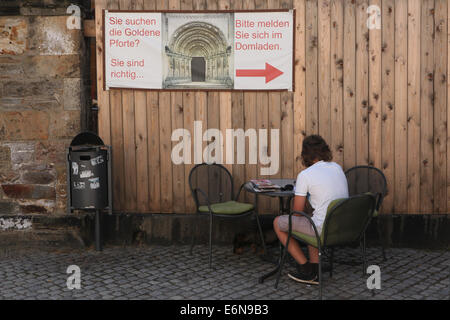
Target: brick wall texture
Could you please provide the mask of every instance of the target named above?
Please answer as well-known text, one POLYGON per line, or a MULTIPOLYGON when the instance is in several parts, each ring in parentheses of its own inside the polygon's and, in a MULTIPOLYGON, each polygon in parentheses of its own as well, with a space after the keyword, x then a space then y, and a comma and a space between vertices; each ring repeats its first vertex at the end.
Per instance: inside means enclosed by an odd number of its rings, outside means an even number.
POLYGON ((32 8, 21 8, 20 15, 6 16, 0 15, 0 215, 31 214, 64 214, 66 207, 66 169, 65 150, 74 136, 81 131, 80 121, 85 99, 83 84, 83 69, 85 46, 81 30, 68 29, 66 22, 68 17, 63 7, 56 11, 54 6, 46 11, 45 7, 36 6, 32 8))

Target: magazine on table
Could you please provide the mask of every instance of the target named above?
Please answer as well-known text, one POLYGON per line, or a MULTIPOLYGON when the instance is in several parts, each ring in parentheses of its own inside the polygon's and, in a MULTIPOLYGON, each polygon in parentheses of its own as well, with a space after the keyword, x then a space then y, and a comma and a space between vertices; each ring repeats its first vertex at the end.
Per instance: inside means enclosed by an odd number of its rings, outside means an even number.
POLYGON ((269 180, 265 179, 254 179, 250 181, 252 184, 256 192, 265 192, 276 191, 281 189, 281 186, 278 185, 273 183, 269 180))

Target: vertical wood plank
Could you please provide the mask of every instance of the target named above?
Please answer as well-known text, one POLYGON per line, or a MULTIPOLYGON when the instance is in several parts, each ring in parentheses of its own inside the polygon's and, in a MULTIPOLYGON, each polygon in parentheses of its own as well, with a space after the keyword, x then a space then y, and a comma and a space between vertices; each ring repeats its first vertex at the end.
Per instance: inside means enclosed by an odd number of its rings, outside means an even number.
POLYGON ((149 208, 151 212, 161 212, 161 174, 160 151, 160 132, 159 121, 160 117, 159 112, 159 94, 156 92, 149 92, 147 95, 147 107, 148 141, 149 145, 148 150, 148 157, 149 197, 150 201, 149 208))
MULTIPOLYGON (((256 92, 256 128, 258 131, 258 154, 257 177, 260 178, 270 178, 261 175, 261 169, 264 165, 261 164, 260 149, 263 153, 268 154, 268 144, 269 140, 263 142, 259 137, 259 130, 263 129, 267 130, 269 126, 269 106, 268 102, 269 96, 267 92, 256 92)), ((268 212, 270 205, 270 199, 267 197, 259 197, 259 202, 258 204, 259 208, 259 212, 263 214, 268 212)), ((255 0, 255 9, 259 10, 263 10, 268 8, 268 1, 264 0, 255 0)))
MULTIPOLYGON (((207 97, 207 93, 203 91, 195 92, 195 120, 201 122, 202 130, 201 134, 203 135, 203 131, 208 130, 208 118, 207 97)), ((205 150, 206 142, 202 140, 202 144, 194 151, 194 163, 197 165, 208 160, 203 158, 203 150, 205 150)), ((207 9, 206 0, 193 0, 193 9, 199 11, 207 9)), ((203 190, 208 190, 208 177, 198 182, 198 186, 203 190)))
POLYGON ((357 165, 368 165, 368 97, 369 92, 368 79, 368 41, 369 33, 366 22, 368 18, 367 9, 368 5, 367 0, 357 0, 356 17, 356 146, 357 150, 356 155, 356 159, 357 165))
POLYGON ((332 0, 330 9, 331 15, 330 51, 331 58, 330 73, 330 97, 331 119, 331 137, 329 142, 333 155, 333 160, 342 166, 344 166, 343 156, 344 130, 343 80, 344 36, 344 13, 343 2, 339 0, 332 0))
POLYGON ((344 169, 348 169, 356 165, 356 97, 356 71, 355 67, 356 55, 356 4, 349 1, 344 1, 344 43, 343 80, 344 91, 343 95, 344 111, 344 169))
MULTIPOLYGON (((233 130, 240 129, 244 129, 244 114, 243 95, 242 91, 235 92, 234 91, 232 94, 231 118, 232 126, 233 130)), ((239 188, 245 181, 245 163, 241 164, 237 163, 237 148, 234 148, 234 163, 232 167, 232 173, 234 181, 235 187, 234 193, 237 193, 239 188)), ((243 9, 243 0, 231 0, 231 8, 235 10, 243 9)), ((241 201, 246 197, 244 195, 245 191, 243 191, 238 200, 241 201)))
MULTIPOLYGON (((207 92, 207 106, 208 112, 207 111, 208 122, 208 129, 220 129, 220 92, 207 92)), ((216 196, 219 192, 219 188, 215 181, 213 177, 208 177, 209 181, 208 180, 209 188, 208 186, 209 195, 216 196)), ((206 3, 206 10, 218 10, 219 6, 218 0, 207 0, 206 3)), ((222 152, 220 158, 224 159, 223 149, 219 146, 216 150, 218 152, 222 152)), ((208 144, 213 142, 214 137, 208 136, 208 144)), ((210 159, 203 159, 208 162, 211 162, 210 159)), ((215 141, 220 145, 221 141, 215 141)), ((215 152, 216 157, 218 156, 215 152)))
POLYGON ((408 56, 407 47, 407 0, 399 0, 395 2, 395 94, 395 196, 394 200, 395 206, 395 212, 400 213, 406 212, 407 208, 407 165, 406 167, 408 150, 406 141, 407 141, 407 66, 407 60, 408 56))
MULTIPOLYGON (((173 204, 172 208, 174 213, 185 213, 185 176, 184 178, 185 170, 183 164, 177 165, 172 163, 173 183, 173 204)), ((171 92, 171 111, 172 131, 178 129, 184 128, 184 119, 183 92, 171 92)), ((169 0, 169 10, 180 10, 180 0, 169 0)), ((176 141, 172 143, 172 149, 178 142, 176 141)))
POLYGON ((124 160, 123 128, 122 119, 122 93, 118 90, 110 90, 111 118, 112 160, 113 186, 113 205, 116 211, 123 210, 125 207, 125 183, 124 160))
MULTIPOLYGON (((195 203, 191 194, 189 183, 189 174, 194 165, 193 157, 195 152, 194 147, 193 136, 194 132, 195 110, 195 92, 183 92, 183 117, 184 128, 188 130, 191 136, 191 155, 190 164, 184 164, 184 180, 185 206, 185 213, 194 213, 196 210, 195 203)), ((183 10, 193 10, 193 0, 181 0, 180 8, 183 10)), ((188 137, 184 136, 185 142, 188 137)))
MULTIPOLYGON (((293 93, 285 91, 281 93, 281 133, 282 155, 281 160, 282 174, 281 172, 282 178, 295 179, 294 168, 294 143, 293 139, 294 123, 293 93)), ((288 9, 292 9, 292 0, 281 0, 280 4, 282 8, 288 9)))
POLYGON ((433 170, 434 192, 434 204, 433 213, 443 213, 447 212, 446 174, 447 170, 447 135, 446 131, 447 123, 447 88, 446 84, 447 80, 446 74, 447 70, 447 36, 446 32, 447 28, 447 0, 435 0, 435 6, 434 15, 435 21, 434 36, 434 88, 435 92, 434 107, 434 161, 433 170))
MULTIPOLYGON (((244 110, 244 122, 245 132, 249 129, 256 129, 256 114, 257 110, 256 105, 256 92, 243 92, 244 110)), ((257 144, 249 144, 250 139, 246 138, 246 151, 245 180, 248 181, 257 177, 257 164, 249 164, 250 154, 257 154, 258 150, 257 148, 257 144)), ((243 10, 250 10, 255 9, 255 4, 254 0, 243 0, 243 10)), ((245 201, 253 203, 254 196, 247 193, 245 195, 245 201)))
MULTIPOLYGON (((279 130, 281 133, 281 93, 277 92, 268 92, 268 118, 269 122, 268 129, 269 138, 268 141, 268 145, 269 153, 272 155, 271 142, 273 138, 271 135, 271 130, 279 130)), ((277 212, 278 206, 279 206, 278 199, 274 198, 269 198, 270 202, 267 204, 267 211, 272 213, 277 212)), ((269 0, 267 6, 268 9, 280 9, 280 0, 269 0)), ((274 179, 281 177, 281 168, 279 168, 275 175, 268 177, 274 179)), ((279 135, 279 144, 280 158, 282 153, 281 150, 282 146, 281 139, 281 135, 279 135)), ((279 163, 281 163, 281 159, 279 159, 279 163)))
POLYGON ((149 212, 149 198, 148 200, 149 192, 148 165, 148 146, 147 123, 147 94, 143 91, 135 91, 135 122, 136 130, 135 134, 136 146, 135 150, 136 156, 137 189, 137 208, 139 212, 149 212))
POLYGON ((317 80, 318 64, 317 48, 318 46, 318 34, 317 3, 315 0, 306 0, 306 131, 307 135, 318 134, 318 123, 319 119, 318 108, 318 78, 317 80))
MULTIPOLYGON (((447 97, 447 212, 450 212, 450 110, 450 100, 448 96, 447 97)), ((447 49, 447 96, 450 90, 450 34, 450 4, 447 7, 447 38, 448 44, 447 49)))
POLYGON ((303 169, 303 165, 301 159, 301 153, 303 140, 306 134, 306 73, 306 33, 305 0, 294 0, 294 8, 296 9, 295 44, 295 81, 294 104, 294 145, 293 149, 294 163, 294 176, 298 174, 303 169))
POLYGON ((382 9, 382 30, 383 36, 382 53, 382 138, 382 170, 386 178, 388 192, 383 201, 382 209, 382 213, 393 213, 394 207, 394 140, 395 130, 394 132, 395 122, 394 106, 395 98, 395 11, 395 0, 383 0, 382 9))
MULTIPOLYGON (((421 165, 420 178, 421 182, 420 195, 421 213, 430 213, 433 209, 433 128, 434 96, 433 81, 434 59, 433 37, 434 29, 434 0, 422 0, 421 33, 421 109, 421 139, 420 143, 421 153, 421 165)), ((402 201, 401 194, 396 191, 396 199, 402 201)))
MULTIPOLYGON (((171 93, 167 91, 164 92, 160 92, 159 97, 159 107, 160 151, 160 158, 161 184, 160 188, 161 198, 161 213, 173 213, 173 179, 171 153, 172 144, 171 143, 172 125, 171 114, 171 93)), ((157 2, 157 10, 167 10, 169 2, 161 0, 157 2)))
POLYGON ((382 5, 381 0, 369 0, 369 18, 372 22, 371 26, 375 25, 375 28, 369 29, 369 105, 368 109, 369 129, 369 164, 378 168, 381 168, 381 94, 382 83, 381 72, 382 68, 381 59, 381 50, 382 30, 377 28, 376 24, 377 14, 381 15, 382 5))
POLYGON ((137 183, 136 162, 136 152, 135 129, 135 107, 134 92, 130 90, 123 90, 122 93, 123 125, 124 156, 125 186, 125 205, 124 210, 128 212, 134 212, 136 209, 137 183))
MULTIPOLYGON (((184 182, 185 212, 188 213, 195 213, 195 203, 192 197, 191 192, 189 186, 189 174, 191 170, 194 166, 193 159, 194 151, 194 141, 193 141, 195 114, 195 93, 191 92, 183 92, 183 115, 184 127, 189 133, 191 143, 190 147, 191 149, 191 156, 188 164, 184 164, 184 182)), ((185 136, 183 138, 185 142, 189 137, 185 136)), ((182 9, 188 9, 187 5, 186 7, 182 7, 182 9)), ((192 9, 192 6, 189 8, 192 9)))
MULTIPOLYGON (((147 114, 148 156, 148 172, 149 206, 149 212, 160 212, 161 208, 161 193, 160 160, 159 117, 159 92, 146 92, 147 106, 147 114)), ((156 0, 144 0, 144 10, 156 10, 156 0)))
POLYGON ((330 43, 331 21, 330 0, 319 0, 318 3, 318 91, 319 99, 318 97, 319 113, 319 133, 325 140, 329 144, 331 144, 331 129, 330 90, 330 73, 331 69, 330 56, 330 43))
POLYGON ((407 128, 408 138, 408 157, 407 161, 408 175, 407 187, 408 191, 408 201, 407 213, 417 213, 420 206, 420 144, 417 142, 420 141, 420 54, 421 0, 409 0, 408 3, 408 109, 407 128))
MULTIPOLYGON (((122 106, 124 153, 125 192, 125 205, 124 210, 128 212, 135 212, 137 208, 137 183, 136 160, 135 120, 135 103, 134 90, 126 90, 122 90, 122 106)), ((121 0, 119 2, 119 6, 121 10, 134 10, 137 4, 136 0, 131 1, 121 0)))
MULTIPOLYGON (((145 91, 138 90, 134 92, 135 110, 135 136, 136 170, 136 208, 138 212, 149 212, 149 198, 148 200, 149 192, 148 167, 148 146, 147 123, 147 97, 145 91)), ((144 10, 144 0, 137 0, 135 7, 136 10, 144 10)))
MULTIPOLYGON (((232 172, 232 164, 226 163, 227 151, 226 151, 228 147, 225 140, 226 134, 226 130, 232 128, 232 122, 231 118, 232 112, 231 108, 232 104, 232 96, 231 92, 222 92, 219 94, 220 106, 219 116, 220 118, 220 129, 222 133, 224 150, 223 153, 224 165, 231 174, 232 172)), ((230 0, 219 0, 218 5, 218 10, 230 10, 230 0)))
MULTIPOLYGON (((112 159, 112 167, 113 179, 112 183, 113 191, 113 202, 114 210, 119 211, 125 209, 125 182, 124 159, 123 123, 122 114, 122 95, 120 90, 109 90, 110 101, 111 133, 112 159)), ((108 1, 107 9, 119 9, 119 2, 117 0, 113 1, 108 1)), ((102 68, 98 73, 104 72, 102 68)))

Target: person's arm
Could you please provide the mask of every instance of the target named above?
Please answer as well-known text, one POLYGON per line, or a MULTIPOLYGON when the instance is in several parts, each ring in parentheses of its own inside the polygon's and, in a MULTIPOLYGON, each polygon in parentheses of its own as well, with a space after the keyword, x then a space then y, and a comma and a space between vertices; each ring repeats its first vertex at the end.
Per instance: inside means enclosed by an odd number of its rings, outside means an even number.
POLYGON ((294 198, 293 211, 304 211, 306 203, 306 196, 304 196, 296 195, 294 198))
POLYGON ((305 171, 303 171, 298 174, 296 183, 295 188, 295 194, 293 206, 293 211, 299 211, 301 212, 305 210, 306 205, 306 201, 308 190, 308 184, 307 177, 305 177, 304 172, 305 171))

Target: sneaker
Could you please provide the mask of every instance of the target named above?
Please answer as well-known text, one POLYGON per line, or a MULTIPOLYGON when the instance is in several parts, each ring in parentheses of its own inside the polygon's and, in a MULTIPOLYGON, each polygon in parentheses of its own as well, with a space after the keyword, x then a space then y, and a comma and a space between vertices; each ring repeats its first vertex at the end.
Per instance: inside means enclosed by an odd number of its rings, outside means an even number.
POLYGON ((318 268, 317 264, 312 264, 308 263, 305 265, 297 265, 297 271, 292 273, 288 273, 288 276, 292 279, 298 282, 303 283, 317 285, 319 284, 318 279, 318 268))

